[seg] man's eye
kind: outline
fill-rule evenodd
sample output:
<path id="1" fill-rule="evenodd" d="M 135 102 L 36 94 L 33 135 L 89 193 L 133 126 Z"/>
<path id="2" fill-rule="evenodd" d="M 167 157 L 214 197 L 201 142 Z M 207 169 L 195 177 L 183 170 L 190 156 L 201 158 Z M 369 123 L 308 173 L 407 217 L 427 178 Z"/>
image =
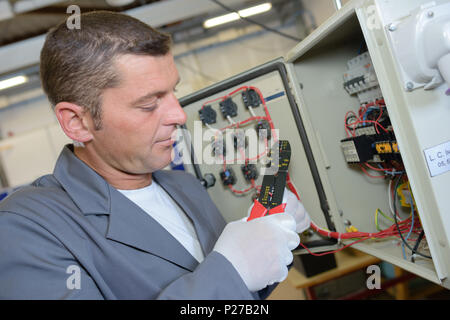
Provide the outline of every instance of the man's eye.
<path id="1" fill-rule="evenodd" d="M 157 99 L 149 103 L 143 104 L 145 105 L 138 106 L 139 109 L 146 111 L 151 111 L 155 110 L 158 106 L 160 101 L 160 98 Z"/>
<path id="2" fill-rule="evenodd" d="M 157 107 L 157 103 L 153 102 L 154 103 L 151 103 L 139 106 L 138 108 L 144 110 L 153 110 Z"/>
<path id="3" fill-rule="evenodd" d="M 139 109 L 140 109 L 147 112 L 154 111 L 156 108 L 156 106 L 153 106 L 149 107 L 139 107 Z"/>

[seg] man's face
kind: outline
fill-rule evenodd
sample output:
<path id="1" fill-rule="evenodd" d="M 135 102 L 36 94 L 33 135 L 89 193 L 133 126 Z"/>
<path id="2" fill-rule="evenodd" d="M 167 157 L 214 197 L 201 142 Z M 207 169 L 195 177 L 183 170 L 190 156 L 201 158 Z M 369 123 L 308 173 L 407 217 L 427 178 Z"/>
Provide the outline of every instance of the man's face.
<path id="1" fill-rule="evenodd" d="M 179 81 L 179 76 L 173 58 L 171 54 L 157 57 L 149 56 L 141 56 L 128 54 L 118 57 L 114 62 L 121 81 L 118 87 L 104 90 L 102 97 L 102 129 L 92 132 L 93 136 L 92 144 L 96 152 L 108 167 L 132 174 L 147 174 L 165 167 L 170 163 L 173 141 L 171 137 L 177 125 L 185 124 L 186 115 L 174 94 L 175 87 Z"/>

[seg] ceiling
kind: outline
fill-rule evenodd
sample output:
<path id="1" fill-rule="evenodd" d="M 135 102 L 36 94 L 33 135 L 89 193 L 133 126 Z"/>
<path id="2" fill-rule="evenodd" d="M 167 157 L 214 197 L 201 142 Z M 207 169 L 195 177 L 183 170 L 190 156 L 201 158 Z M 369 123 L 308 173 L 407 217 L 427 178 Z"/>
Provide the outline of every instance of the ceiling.
<path id="1" fill-rule="evenodd" d="M 123 6 L 113 6 L 109 3 L 118 2 L 122 3 L 126 0 L 78 0 L 72 1 L 50 0 L 0 0 L 0 47 L 23 40 L 44 34 L 53 26 L 67 18 L 72 13 L 67 13 L 67 8 L 71 5 L 77 5 L 82 13 L 97 10 L 106 10 L 120 12 L 127 11 L 159 2 L 169 3 L 172 0 L 130 0 L 131 4 Z M 200 34 L 210 34 L 221 28 L 218 28 L 214 31 L 208 30 L 203 30 L 202 23 L 206 17 L 225 13 L 225 10 L 210 1 L 206 0 L 202 2 L 209 5 L 210 10 L 199 10 L 200 14 L 183 19 L 179 21 L 172 21 L 166 18 L 166 24 L 157 27 L 173 35 L 176 33 L 183 34 L 182 39 L 186 40 L 185 35 L 190 33 L 187 30 L 197 30 L 191 33 L 197 36 Z M 299 0 L 272 0 L 273 9 L 270 14 L 265 16 L 263 21 L 266 23 L 273 18 L 280 19 L 291 11 L 288 7 L 293 5 L 293 2 L 297 6 L 301 5 Z M 264 0 L 222 0 L 222 2 L 236 9 L 240 9 L 247 6 L 264 2 Z M 185 0 L 187 4 L 190 1 L 195 2 L 191 0 Z M 174 37 L 175 41 L 181 37 Z"/>
<path id="2" fill-rule="evenodd" d="M 107 0 L 87 0 L 65 1 L 47 1 L 48 5 L 41 6 L 37 1 L 23 0 L 0 0 L 0 4 L 3 1 L 9 2 L 13 17 L 8 19 L 0 20 L 0 46 L 2 46 L 29 38 L 46 33 L 47 30 L 69 16 L 66 12 L 69 5 L 78 5 L 83 13 L 95 10 L 107 10 L 120 12 L 151 3 L 161 1 L 159 0 L 135 0 L 132 4 L 125 6 L 120 6 L 116 7 L 108 4 Z M 41 4 L 47 2 L 40 0 Z M 38 6 L 34 10 L 32 6 Z M 26 4 L 27 1 L 31 4 Z"/>

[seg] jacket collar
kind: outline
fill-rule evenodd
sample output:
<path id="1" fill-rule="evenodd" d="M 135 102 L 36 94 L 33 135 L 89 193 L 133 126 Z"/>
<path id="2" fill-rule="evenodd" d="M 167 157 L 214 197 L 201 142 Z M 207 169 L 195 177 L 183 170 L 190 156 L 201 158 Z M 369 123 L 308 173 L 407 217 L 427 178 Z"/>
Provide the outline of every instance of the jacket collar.
<path id="1" fill-rule="evenodd" d="M 111 210 L 110 195 L 110 191 L 109 184 L 97 173 L 73 153 L 73 144 L 68 144 L 63 149 L 56 163 L 53 175 L 63 187 L 67 193 L 82 212 L 84 214 L 109 214 Z"/>
<path id="2" fill-rule="evenodd" d="M 109 224 L 106 238 L 122 243 L 159 256 L 190 270 L 194 270 L 198 263 L 188 251 L 167 231 L 156 221 L 135 204 L 109 184 L 98 174 L 74 154 L 72 145 L 66 145 L 58 159 L 54 172 L 56 178 L 84 215 L 97 214 L 104 214 L 109 215 Z M 191 195 L 185 195 L 182 186 L 173 179 L 170 174 L 163 171 L 157 171 L 152 174 L 153 178 L 178 204 L 193 222 L 195 228 L 205 256 L 212 250 L 216 237 L 212 230 L 211 226 L 205 217 L 199 213 L 203 211 L 201 198 Z M 155 239 L 164 239 L 164 241 L 155 241 Z"/>

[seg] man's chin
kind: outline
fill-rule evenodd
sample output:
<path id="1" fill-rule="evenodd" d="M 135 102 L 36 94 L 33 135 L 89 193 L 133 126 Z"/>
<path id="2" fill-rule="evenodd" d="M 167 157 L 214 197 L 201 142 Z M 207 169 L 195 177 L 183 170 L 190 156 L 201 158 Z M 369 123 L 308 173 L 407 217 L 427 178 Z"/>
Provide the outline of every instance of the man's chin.
<path id="1" fill-rule="evenodd" d="M 152 166 L 152 172 L 166 168 L 172 161 L 172 153 L 170 149 L 168 153 L 162 153 L 154 160 L 158 160 L 157 161 L 156 163 L 152 163 L 151 168 Z"/>

